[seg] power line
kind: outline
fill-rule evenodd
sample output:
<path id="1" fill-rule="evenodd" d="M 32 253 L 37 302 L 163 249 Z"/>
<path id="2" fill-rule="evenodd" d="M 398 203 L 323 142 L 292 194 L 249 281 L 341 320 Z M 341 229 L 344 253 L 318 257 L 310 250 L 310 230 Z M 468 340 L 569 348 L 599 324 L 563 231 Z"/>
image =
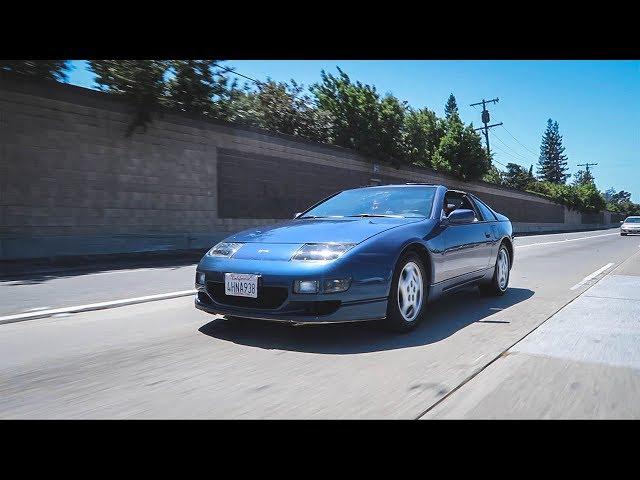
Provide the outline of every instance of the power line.
<path id="1" fill-rule="evenodd" d="M 517 158 L 526 161 L 527 161 L 531 160 L 527 157 L 516 151 L 507 144 L 499 137 L 494 133 L 494 138 L 500 142 L 507 149 L 506 151 L 509 155 L 517 157 Z"/>
<path id="2" fill-rule="evenodd" d="M 507 165 L 504 164 L 495 159 L 492 159 L 492 162 L 499 163 L 497 164 L 504 166 L 502 167 L 508 168 Z"/>
<path id="3" fill-rule="evenodd" d="M 510 158 L 512 158 L 512 154 L 508 151 L 498 145 L 494 145 L 494 148 L 501 153 Z M 508 168 L 507 165 L 494 158 L 493 157 L 492 162 L 498 163 L 506 168 Z M 516 162 L 511 162 L 514 163 Z"/>
<path id="4" fill-rule="evenodd" d="M 526 159 L 515 157 L 512 152 L 507 151 L 502 148 L 498 145 L 494 146 L 502 153 L 510 159 L 510 163 L 513 163 L 523 168 L 529 168 L 533 162 L 530 161 Z"/>
<path id="5" fill-rule="evenodd" d="M 496 125 L 502 126 L 505 131 L 519 144 L 529 153 L 533 155 L 533 159 L 534 158 L 536 162 L 538 159 L 538 155 L 527 147 L 521 142 L 504 126 L 502 122 Z M 518 155 L 527 161 L 527 163 L 531 159 L 525 155 L 523 155 L 518 152 L 505 142 L 503 141 L 494 133 L 494 136 L 504 145 L 510 150 L 517 155 Z M 476 106 L 480 105 L 481 102 L 469 105 L 472 106 L 477 110 Z M 475 130 L 484 130 L 482 128 Z M 504 153 L 509 153 L 508 151 Z M 495 99 L 496 101 L 499 99 Z"/>
<path id="6" fill-rule="evenodd" d="M 496 149 L 507 156 L 516 161 L 510 163 L 514 163 L 518 164 L 517 161 L 522 161 L 520 162 L 526 163 L 524 160 L 520 159 L 513 159 L 513 157 L 512 153 L 502 148 L 498 145 L 494 145 L 495 150 Z M 503 164 L 497 160 L 493 159 L 493 161 L 506 167 L 508 166 Z M 526 166 L 524 165 L 519 165 L 524 168 Z"/>
<path id="7" fill-rule="evenodd" d="M 233 69 L 220 65 L 214 62 L 213 65 L 219 68 L 224 71 L 241 77 L 254 82 L 255 83 L 259 85 L 264 85 L 265 83 L 261 81 L 255 79 L 246 75 L 242 74 L 238 72 Z"/>
<path id="8" fill-rule="evenodd" d="M 488 101 L 484 99 L 480 102 L 475 103 L 469 105 L 475 108 L 476 106 L 481 105 L 483 106 L 482 115 L 482 121 L 485 126 L 474 130 L 482 130 L 485 136 L 487 152 L 487 154 L 491 159 L 491 155 L 489 139 L 489 129 L 493 127 L 503 125 L 502 122 L 491 125 L 488 125 L 490 119 L 490 115 L 486 107 L 486 103 L 494 103 L 494 104 L 499 102 L 499 98 L 495 97 L 497 98 Z M 493 158 L 492 161 L 506 168 L 509 168 L 505 164 Z M 500 148 L 499 150 L 508 155 L 513 157 L 513 154 Z M 497 139 L 508 148 L 512 150 L 509 146 L 498 137 L 496 136 Z M 514 153 L 519 154 L 515 150 Z M 524 157 L 521 159 L 524 160 Z"/>
<path id="9" fill-rule="evenodd" d="M 520 159 L 524 161 L 529 162 L 533 159 L 518 152 L 505 142 L 498 136 L 494 133 L 494 137 L 499 141 L 506 147 L 510 150 L 506 153 L 508 153 L 511 155 L 515 155 Z M 538 160 L 534 158 L 534 162 Z"/>
<path id="10" fill-rule="evenodd" d="M 510 152 L 503 148 L 499 145 L 494 145 L 494 150 L 498 151 L 506 155 L 507 156 L 511 157 L 513 156 Z M 497 161 L 496 159 L 495 161 Z"/>
<path id="11" fill-rule="evenodd" d="M 533 154 L 533 155 L 537 157 L 539 155 L 529 149 L 523 144 L 512 134 L 502 125 L 504 130 L 517 142 L 524 148 L 529 152 Z"/>
<path id="12" fill-rule="evenodd" d="M 483 108 L 482 115 L 482 121 L 485 126 L 474 130 L 484 130 L 487 152 L 488 157 L 491 158 L 490 152 L 489 137 L 488 133 L 490 128 L 497 126 L 502 125 L 502 122 L 492 125 L 488 125 L 490 118 L 489 112 L 486 108 L 486 103 L 496 103 L 500 100 L 497 97 L 493 99 L 488 101 L 484 99 L 480 102 L 469 105 L 474 106 L 482 104 Z"/>

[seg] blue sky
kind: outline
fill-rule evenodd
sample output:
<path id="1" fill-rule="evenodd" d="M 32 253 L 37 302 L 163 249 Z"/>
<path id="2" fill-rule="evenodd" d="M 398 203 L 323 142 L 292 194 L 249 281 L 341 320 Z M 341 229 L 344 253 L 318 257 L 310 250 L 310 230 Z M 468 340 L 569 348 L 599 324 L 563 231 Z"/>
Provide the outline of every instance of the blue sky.
<path id="1" fill-rule="evenodd" d="M 334 73 L 338 65 L 355 80 L 374 85 L 382 93 L 390 92 L 417 108 L 426 106 L 442 117 L 445 103 L 451 92 L 456 96 L 462 120 L 480 127 L 480 107 L 469 107 L 472 102 L 499 97 L 499 103 L 490 105 L 491 123 L 504 122 L 504 127 L 490 129 L 490 141 L 495 160 L 503 164 L 514 162 L 527 167 L 537 162 L 540 142 L 548 118 L 558 121 L 569 161 L 570 173 L 577 171 L 579 163 L 598 163 L 593 169 L 598 188 L 604 191 L 610 187 L 631 191 L 634 202 L 640 202 L 640 81 L 640 61 L 518 61 L 504 60 L 498 61 L 340 60 L 228 60 L 225 65 L 236 68 L 238 72 L 256 79 L 295 80 L 307 86 L 319 80 L 321 69 Z M 69 83 L 93 88 L 93 77 L 83 61 L 74 61 Z"/>

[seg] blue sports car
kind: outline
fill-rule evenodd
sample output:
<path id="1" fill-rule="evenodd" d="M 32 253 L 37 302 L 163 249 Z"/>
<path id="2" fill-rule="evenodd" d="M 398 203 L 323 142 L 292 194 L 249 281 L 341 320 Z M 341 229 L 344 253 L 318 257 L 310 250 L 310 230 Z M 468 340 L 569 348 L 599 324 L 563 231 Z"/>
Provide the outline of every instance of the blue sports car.
<path id="1" fill-rule="evenodd" d="M 440 185 L 407 184 L 357 188 L 339 192 L 283 223 L 246 230 L 230 236 L 210 249 L 201 260 L 196 271 L 196 308 L 213 314 L 305 324 L 382 320 L 395 331 L 409 331 L 428 314 L 427 304 L 441 295 L 463 287 L 478 285 L 482 293 L 501 296 L 508 288 L 509 276 L 514 257 L 512 226 L 508 218 L 496 212 L 472 194 L 446 188 Z"/>

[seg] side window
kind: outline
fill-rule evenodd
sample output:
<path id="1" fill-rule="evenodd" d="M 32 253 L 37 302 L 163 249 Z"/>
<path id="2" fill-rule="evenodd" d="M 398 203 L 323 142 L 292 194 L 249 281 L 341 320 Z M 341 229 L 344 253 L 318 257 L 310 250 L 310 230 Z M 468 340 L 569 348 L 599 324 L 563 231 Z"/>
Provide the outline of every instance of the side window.
<path id="1" fill-rule="evenodd" d="M 444 215 L 448 216 L 452 211 L 459 209 L 468 209 L 474 211 L 476 217 L 475 221 L 481 221 L 482 219 L 479 214 L 478 209 L 474 206 L 472 201 L 465 195 L 458 192 L 447 192 L 444 200 L 443 211 Z"/>
<path id="2" fill-rule="evenodd" d="M 475 203 L 484 219 L 484 221 L 495 221 L 496 219 L 495 215 L 492 212 L 483 202 L 478 199 L 474 198 Z"/>
<path id="3" fill-rule="evenodd" d="M 456 192 L 447 192 L 444 199 L 443 212 L 445 216 L 447 216 L 456 209 L 463 208 L 463 200 L 461 196 Z"/>
<path id="4" fill-rule="evenodd" d="M 474 211 L 475 215 L 475 221 L 482 221 L 481 215 L 480 214 L 478 210 L 471 200 L 465 195 L 463 198 L 463 203 L 461 207 L 461 208 L 466 209 L 468 209 Z"/>

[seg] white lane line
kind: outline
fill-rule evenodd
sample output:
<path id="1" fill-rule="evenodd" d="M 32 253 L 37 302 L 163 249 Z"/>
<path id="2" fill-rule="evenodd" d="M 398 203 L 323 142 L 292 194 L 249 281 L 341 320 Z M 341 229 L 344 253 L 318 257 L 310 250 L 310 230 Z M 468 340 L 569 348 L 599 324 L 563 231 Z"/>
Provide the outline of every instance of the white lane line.
<path id="1" fill-rule="evenodd" d="M 142 272 L 154 270 L 153 268 L 142 268 L 138 269 L 131 269 L 113 270 L 100 272 L 90 273 L 87 275 L 107 275 L 125 273 L 138 272 Z"/>
<path id="2" fill-rule="evenodd" d="M 37 307 L 25 310 L 25 312 L 32 312 L 36 311 L 45 310 L 51 307 L 49 306 L 46 306 L 42 307 Z"/>
<path id="3" fill-rule="evenodd" d="M 22 321 L 48 317 L 61 314 L 68 314 L 116 307 L 167 299 L 175 298 L 184 296 L 195 295 L 196 289 L 186 290 L 146 296 L 97 303 L 43 310 L 0 317 L 0 324 L 12 323 Z"/>
<path id="4" fill-rule="evenodd" d="M 596 235 L 592 236 L 561 240 L 557 241 L 545 242 L 536 243 L 532 244 L 522 245 L 515 244 L 515 248 L 522 248 L 535 246 L 544 245 L 563 243 L 595 238 L 614 235 L 619 235 L 619 233 L 610 233 L 608 234 Z"/>
<path id="5" fill-rule="evenodd" d="M 108 275 L 126 273 L 134 273 L 151 271 L 155 271 L 169 269 L 173 270 L 185 268 L 189 268 L 197 266 L 197 264 L 192 264 L 190 265 L 185 265 L 174 267 L 157 267 L 124 269 L 118 270 L 112 270 L 92 273 L 88 273 L 85 275 Z"/>
<path id="6" fill-rule="evenodd" d="M 597 270 L 586 277 L 581 281 L 575 285 L 570 288 L 570 290 L 575 290 L 579 288 L 583 285 L 596 277 L 613 266 L 614 264 L 615 263 L 610 263 L 606 265 Z"/>

